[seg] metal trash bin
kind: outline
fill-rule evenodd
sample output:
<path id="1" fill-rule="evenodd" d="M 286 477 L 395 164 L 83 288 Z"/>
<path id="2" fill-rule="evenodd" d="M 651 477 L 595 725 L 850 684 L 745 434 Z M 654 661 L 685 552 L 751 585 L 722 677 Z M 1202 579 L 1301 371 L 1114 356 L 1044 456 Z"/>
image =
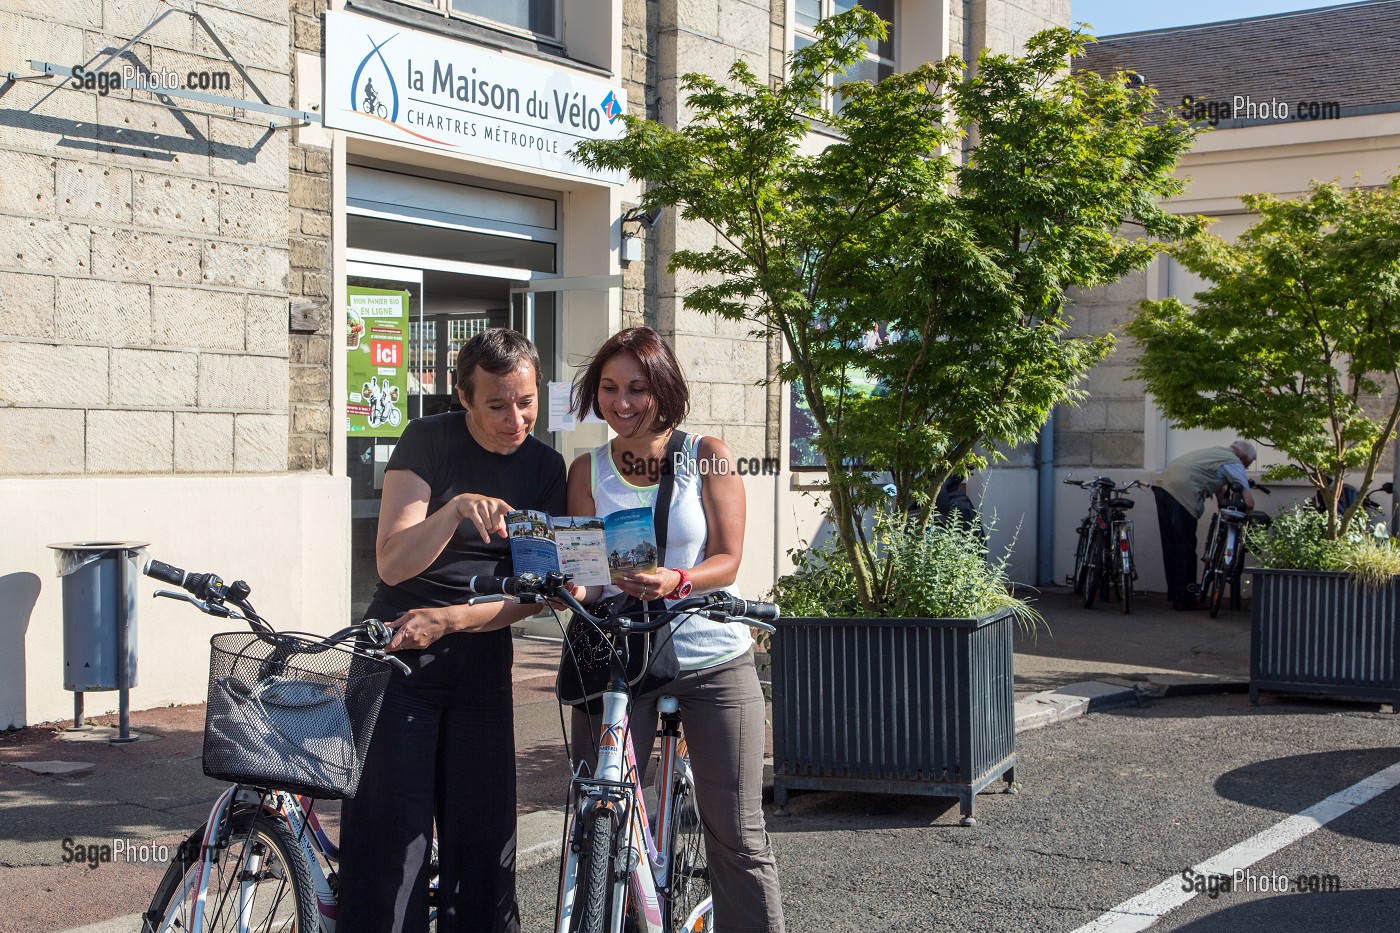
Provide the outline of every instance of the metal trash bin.
<path id="1" fill-rule="evenodd" d="M 137 601 L 138 559 L 148 542 L 95 541 L 52 544 L 59 576 L 62 580 L 64 667 L 64 688 L 75 692 L 74 730 L 87 729 L 83 721 L 83 696 L 86 691 L 119 690 L 120 728 L 114 743 L 130 742 L 129 689 L 137 684 Z"/>

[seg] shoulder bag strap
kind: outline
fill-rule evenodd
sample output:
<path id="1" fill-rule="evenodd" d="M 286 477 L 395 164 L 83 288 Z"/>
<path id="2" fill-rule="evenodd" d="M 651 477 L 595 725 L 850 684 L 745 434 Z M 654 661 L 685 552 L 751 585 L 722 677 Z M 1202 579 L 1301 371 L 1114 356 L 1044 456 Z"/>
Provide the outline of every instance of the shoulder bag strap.
<path id="1" fill-rule="evenodd" d="M 666 567 L 666 544 L 670 506 L 673 496 L 677 455 L 684 450 L 688 434 L 679 430 L 674 430 L 668 443 L 660 471 L 658 492 L 654 508 L 654 522 L 658 552 L 658 566 Z"/>

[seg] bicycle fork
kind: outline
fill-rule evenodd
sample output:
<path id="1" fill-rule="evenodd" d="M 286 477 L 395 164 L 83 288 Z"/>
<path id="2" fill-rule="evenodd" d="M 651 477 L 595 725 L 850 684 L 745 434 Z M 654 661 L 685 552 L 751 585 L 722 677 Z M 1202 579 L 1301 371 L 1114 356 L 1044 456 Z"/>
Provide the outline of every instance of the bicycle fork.
<path id="1" fill-rule="evenodd" d="M 252 804 L 268 814 L 286 822 L 311 867 L 314 897 L 317 903 L 321 933 L 335 933 L 335 895 L 317 857 L 311 838 L 328 843 L 315 818 L 306 819 L 301 808 L 292 805 L 292 798 L 284 792 L 276 792 L 270 801 L 241 785 L 231 785 L 222 792 L 211 808 L 201 840 L 199 869 L 184 897 L 195 899 L 189 930 L 196 931 L 204 930 L 209 881 L 220 852 L 228 849 L 227 824 L 234 804 Z M 238 874 L 237 931 L 249 931 L 254 903 L 252 893 L 263 869 L 264 853 L 248 848 L 244 864 L 234 867 Z"/>

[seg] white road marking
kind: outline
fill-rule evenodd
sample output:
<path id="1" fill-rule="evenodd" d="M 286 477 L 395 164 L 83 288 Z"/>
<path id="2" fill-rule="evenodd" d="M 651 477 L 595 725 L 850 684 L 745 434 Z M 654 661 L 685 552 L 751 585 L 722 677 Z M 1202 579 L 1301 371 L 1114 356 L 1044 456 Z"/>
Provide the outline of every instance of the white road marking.
<path id="1" fill-rule="evenodd" d="M 1400 785 L 1400 761 L 1294 815 L 1192 867 L 1197 874 L 1232 876 L 1237 869 L 1244 869 L 1295 842 L 1355 808 Z M 1145 892 L 1114 907 L 1093 921 L 1077 929 L 1074 933 L 1131 933 L 1148 929 L 1169 912 L 1193 899 L 1199 892 L 1195 890 L 1183 891 L 1182 877 L 1178 873 Z"/>

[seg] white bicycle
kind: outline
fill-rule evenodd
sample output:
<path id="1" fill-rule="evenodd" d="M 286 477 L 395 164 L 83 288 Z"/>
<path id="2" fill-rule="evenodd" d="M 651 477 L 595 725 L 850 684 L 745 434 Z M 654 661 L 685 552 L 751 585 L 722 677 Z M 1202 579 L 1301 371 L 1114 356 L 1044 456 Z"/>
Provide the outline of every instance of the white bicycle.
<path id="1" fill-rule="evenodd" d="M 657 815 L 649 816 L 630 735 L 629 710 L 631 699 L 626 673 L 627 634 L 661 630 L 680 614 L 693 613 L 774 631 L 766 621 L 778 618 L 777 605 L 743 600 L 721 593 L 685 598 L 670 604 L 664 612 L 593 615 L 571 596 L 566 574 L 474 577 L 469 587 L 481 595 L 470 602 L 510 599 L 529 604 L 556 598 L 597 630 L 600 656 L 605 656 L 612 682 L 604 695 L 595 773 L 575 775 L 571 783 L 555 925 L 556 933 L 621 933 L 629 918 L 636 933 L 705 933 L 713 930 L 710 883 L 695 788 L 675 697 L 659 698 L 660 766 L 656 775 Z"/>

